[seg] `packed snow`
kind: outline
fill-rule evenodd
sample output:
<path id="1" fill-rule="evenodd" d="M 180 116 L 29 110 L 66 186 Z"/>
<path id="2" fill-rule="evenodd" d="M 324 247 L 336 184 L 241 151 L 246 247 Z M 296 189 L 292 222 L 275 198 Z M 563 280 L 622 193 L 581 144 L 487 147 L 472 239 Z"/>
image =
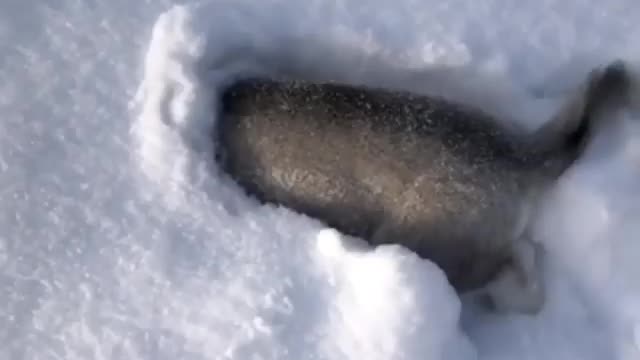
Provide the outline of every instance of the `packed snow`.
<path id="1" fill-rule="evenodd" d="M 29 1 L 0 3 L 0 204 L 0 359 L 623 359 L 640 359 L 640 203 L 640 111 L 628 107 L 609 114 L 611 124 L 549 194 L 534 234 L 550 253 L 544 268 L 548 297 L 544 310 L 536 316 L 489 314 L 458 298 L 438 267 L 393 244 L 375 249 L 284 208 L 260 206 L 215 167 L 211 139 L 218 87 L 234 76 L 259 71 L 394 87 L 435 94 L 478 105 L 502 118 L 536 127 L 558 108 L 559 101 L 595 67 L 621 57 L 635 66 L 640 63 L 640 3 L 634 0 L 464 1 L 213 0 L 204 2 L 138 1 Z"/>

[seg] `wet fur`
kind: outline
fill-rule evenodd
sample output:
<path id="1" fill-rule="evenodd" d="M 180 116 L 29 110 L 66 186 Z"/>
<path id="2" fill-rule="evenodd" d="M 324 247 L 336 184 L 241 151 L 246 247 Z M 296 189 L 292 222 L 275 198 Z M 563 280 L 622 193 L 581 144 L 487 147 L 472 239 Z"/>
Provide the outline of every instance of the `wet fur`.
<path id="1" fill-rule="evenodd" d="M 225 88 L 220 98 L 219 120 L 215 132 L 219 165 L 246 191 L 264 202 L 280 204 L 317 219 L 347 234 L 365 239 L 372 244 L 399 243 L 439 265 L 458 292 L 477 290 L 496 280 L 505 269 L 521 269 L 524 283 L 529 272 L 516 254 L 515 244 L 527 236 L 527 224 L 540 196 L 581 154 L 595 128 L 597 111 L 624 92 L 626 75 L 623 64 L 617 62 L 604 69 L 596 70 L 557 116 L 533 133 L 507 128 L 481 110 L 441 99 L 404 92 L 331 83 L 314 83 L 289 80 L 255 79 L 239 80 Z"/>

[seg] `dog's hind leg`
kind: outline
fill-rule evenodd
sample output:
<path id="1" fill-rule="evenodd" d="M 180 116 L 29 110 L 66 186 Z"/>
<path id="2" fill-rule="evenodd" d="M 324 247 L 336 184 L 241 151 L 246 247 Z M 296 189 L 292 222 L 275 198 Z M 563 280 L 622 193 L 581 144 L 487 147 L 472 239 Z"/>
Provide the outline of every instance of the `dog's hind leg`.
<path id="1" fill-rule="evenodd" d="M 546 296 L 543 278 L 543 264 L 545 251 L 541 245 L 532 241 L 528 235 L 524 235 L 514 243 L 511 261 L 482 291 L 492 309 L 498 312 L 514 312 L 532 314 L 538 313 L 544 305 Z"/>

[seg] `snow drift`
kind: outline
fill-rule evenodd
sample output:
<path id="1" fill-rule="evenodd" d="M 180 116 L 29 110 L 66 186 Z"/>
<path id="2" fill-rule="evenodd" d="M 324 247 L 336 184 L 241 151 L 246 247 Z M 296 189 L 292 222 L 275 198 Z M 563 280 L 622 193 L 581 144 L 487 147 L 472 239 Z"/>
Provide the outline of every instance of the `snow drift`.
<path id="1" fill-rule="evenodd" d="M 638 114 L 632 108 L 611 114 L 612 126 L 550 194 L 537 234 L 552 254 L 546 265 L 551 294 L 545 310 L 536 317 L 487 315 L 458 300 L 437 267 L 394 245 L 371 249 L 286 209 L 257 205 L 215 169 L 210 143 L 217 84 L 246 71 L 275 71 L 431 92 L 481 105 L 509 120 L 536 127 L 554 108 L 561 93 L 582 79 L 592 67 L 619 57 L 636 62 L 640 7 L 634 0 L 618 0 L 596 5 L 586 0 L 507 3 L 500 1 L 368 1 L 209 1 L 166 7 L 165 3 L 117 1 L 101 4 L 70 0 L 52 4 L 10 4 L 0 14 L 0 79 L 0 108 L 6 119 L 0 123 L 0 179 L 3 210 L 0 221 L 0 359 L 170 359 L 251 358 L 276 359 L 543 359 L 636 359 L 640 354 L 640 290 L 638 257 L 640 134 Z"/>

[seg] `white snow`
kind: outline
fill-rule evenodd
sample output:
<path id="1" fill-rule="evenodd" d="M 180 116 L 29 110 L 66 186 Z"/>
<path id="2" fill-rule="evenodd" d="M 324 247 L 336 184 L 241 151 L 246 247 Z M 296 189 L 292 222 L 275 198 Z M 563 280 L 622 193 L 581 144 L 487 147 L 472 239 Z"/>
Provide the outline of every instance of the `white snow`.
<path id="1" fill-rule="evenodd" d="M 537 236 L 551 254 L 546 265 L 549 300 L 539 316 L 498 316 L 484 313 L 456 297 L 438 267 L 395 245 L 373 249 L 286 209 L 259 205 L 215 169 L 210 137 L 217 85 L 231 76 L 248 71 L 271 71 L 428 91 L 477 104 L 501 116 L 535 127 L 554 111 L 563 91 L 578 83 L 592 67 L 621 57 L 637 65 L 640 55 L 640 3 L 634 0 L 546 0 L 526 2 L 451 0 L 446 1 L 216 0 L 203 2 L 141 1 L 3 1 L 0 12 L 0 259 L 0 359 L 640 359 L 640 205 L 640 115 L 630 108 L 610 115 L 613 126 L 598 137 L 585 158 L 560 180 L 539 220 Z M 535 99 L 538 93 L 551 94 L 548 100 Z"/>

